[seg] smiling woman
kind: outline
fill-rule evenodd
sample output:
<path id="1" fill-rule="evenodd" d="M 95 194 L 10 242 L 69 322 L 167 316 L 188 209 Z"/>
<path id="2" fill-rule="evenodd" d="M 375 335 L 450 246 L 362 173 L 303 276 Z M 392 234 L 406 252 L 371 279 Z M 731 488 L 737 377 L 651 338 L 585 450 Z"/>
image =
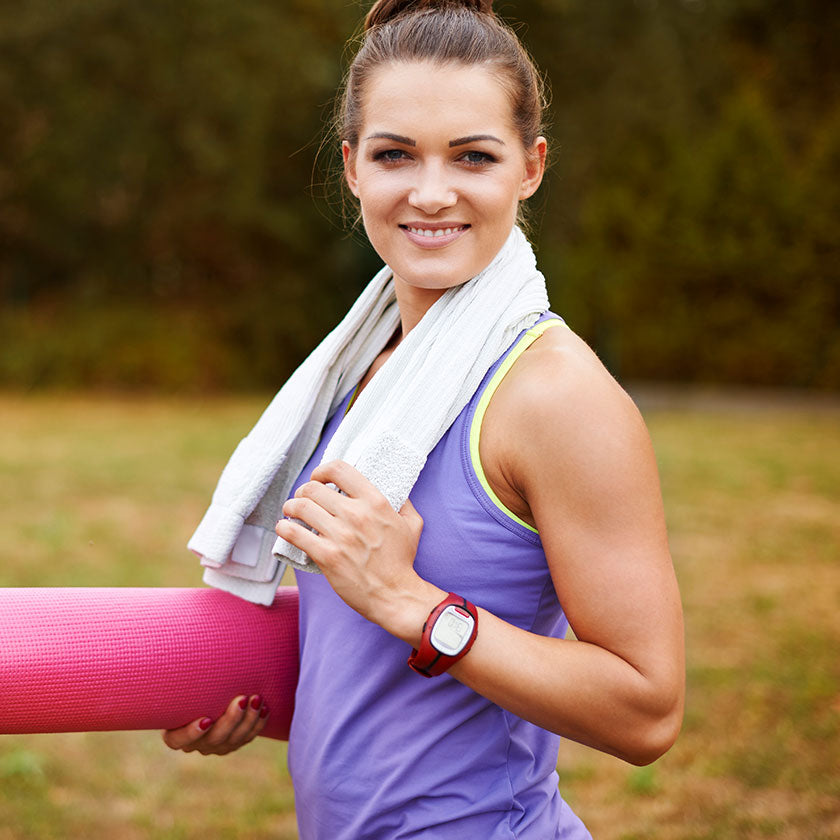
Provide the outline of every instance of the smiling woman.
<path id="1" fill-rule="evenodd" d="M 561 736 L 637 763 L 651 762 L 671 746 L 681 725 L 683 699 L 682 611 L 668 548 L 655 462 L 646 429 L 634 405 L 585 344 L 549 309 L 544 280 L 516 220 L 522 203 L 540 187 L 546 160 L 539 75 L 515 35 L 496 18 L 486 0 L 380 0 L 373 8 L 342 94 L 341 137 L 346 185 L 358 200 L 366 233 L 385 264 L 345 318 L 297 370 L 232 457 L 190 545 L 203 559 L 209 584 L 270 604 L 287 561 L 296 566 L 300 600 L 300 671 L 288 750 L 300 836 L 306 840 L 405 838 L 589 838 L 588 832 L 560 795 L 555 765 Z M 226 714 L 164 733 L 170 747 L 223 754 L 251 740 L 266 723 L 257 711 L 232 702 Z"/>
<path id="2" fill-rule="evenodd" d="M 488 264 L 503 246 L 515 221 L 520 202 L 536 192 L 545 169 L 546 139 L 536 137 L 530 149 L 524 147 L 515 129 L 507 91 L 499 84 L 496 74 L 483 66 L 442 65 L 423 60 L 391 65 L 368 75 L 358 144 L 342 143 L 348 187 L 360 202 L 365 232 L 378 253 L 393 270 L 398 292 L 412 309 L 420 314 L 448 288 L 466 282 Z"/>

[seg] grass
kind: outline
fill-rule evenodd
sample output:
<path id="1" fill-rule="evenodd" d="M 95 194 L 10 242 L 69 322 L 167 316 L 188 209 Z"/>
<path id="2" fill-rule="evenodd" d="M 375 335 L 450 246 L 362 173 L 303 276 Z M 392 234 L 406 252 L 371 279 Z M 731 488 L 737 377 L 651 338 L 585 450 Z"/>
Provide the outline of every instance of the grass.
<path id="1" fill-rule="evenodd" d="M 558 758 L 562 791 L 599 840 L 717 840 L 761 838 L 824 840 L 840 837 L 840 470 L 840 412 L 785 405 L 761 410 L 651 407 L 645 411 L 660 463 L 672 548 L 687 616 L 688 700 L 684 729 L 676 746 L 653 766 L 639 769 L 569 742 Z M 0 586 L 110 585 L 199 586 L 198 568 L 183 545 L 204 509 L 224 459 L 264 406 L 263 398 L 171 400 L 164 398 L 0 396 L 0 530 Z M 64 838 L 295 838 L 293 797 L 282 744 L 260 739 L 244 751 L 221 759 L 170 753 L 154 732 L 5 736 L 0 741 L 0 840 Z"/>

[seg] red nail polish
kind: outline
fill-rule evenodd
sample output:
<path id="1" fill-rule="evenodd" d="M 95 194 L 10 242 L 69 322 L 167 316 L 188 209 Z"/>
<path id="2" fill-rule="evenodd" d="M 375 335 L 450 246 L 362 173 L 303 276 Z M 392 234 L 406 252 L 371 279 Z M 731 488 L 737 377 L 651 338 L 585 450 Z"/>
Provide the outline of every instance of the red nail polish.
<path id="1" fill-rule="evenodd" d="M 209 729 L 213 722 L 212 718 L 206 717 L 199 721 L 199 728 L 203 731 Z"/>
<path id="2" fill-rule="evenodd" d="M 267 716 L 269 712 L 268 707 L 264 705 L 260 711 L 259 717 L 262 718 L 268 717 Z"/>
<path id="3" fill-rule="evenodd" d="M 257 695 L 252 698 L 251 703 L 251 708 L 255 710 L 259 709 L 262 704 L 262 699 L 260 695 Z"/>
<path id="4" fill-rule="evenodd" d="M 246 697 L 242 697 L 244 698 L 241 698 L 238 704 L 239 708 L 243 710 L 247 708 L 248 701 Z"/>

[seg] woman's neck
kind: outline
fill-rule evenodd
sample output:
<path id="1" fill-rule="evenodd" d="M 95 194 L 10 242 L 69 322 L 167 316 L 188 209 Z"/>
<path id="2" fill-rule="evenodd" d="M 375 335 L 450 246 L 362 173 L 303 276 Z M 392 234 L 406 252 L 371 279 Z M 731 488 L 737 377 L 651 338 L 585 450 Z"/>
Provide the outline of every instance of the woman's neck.
<path id="1" fill-rule="evenodd" d="M 396 296 L 401 318 L 402 336 L 407 335 L 420 321 L 433 304 L 444 294 L 447 289 L 425 289 L 409 286 L 400 282 L 395 282 L 395 288 Z"/>

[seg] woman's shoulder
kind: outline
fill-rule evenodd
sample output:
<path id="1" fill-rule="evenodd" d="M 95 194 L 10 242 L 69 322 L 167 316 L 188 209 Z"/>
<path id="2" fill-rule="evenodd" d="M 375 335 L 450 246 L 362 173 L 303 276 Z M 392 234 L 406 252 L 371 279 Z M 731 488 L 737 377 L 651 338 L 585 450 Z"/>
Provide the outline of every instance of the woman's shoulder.
<path id="1" fill-rule="evenodd" d="M 595 420 L 636 414 L 635 406 L 626 392 L 609 372 L 590 346 L 566 325 L 547 330 L 521 354 L 503 380 L 493 398 L 499 413 L 503 413 L 515 428 L 521 421 L 533 425 L 534 421 L 542 419 L 552 424 L 590 425 Z"/>
<path id="2" fill-rule="evenodd" d="M 580 479 L 608 468 L 605 459 L 620 454 L 649 451 L 649 438 L 643 420 L 631 398 L 609 372 L 593 350 L 567 326 L 546 330 L 514 363 L 494 393 L 486 412 L 481 431 L 481 461 L 489 481 L 512 508 L 523 507 L 514 497 L 523 501 L 528 495 L 528 484 L 559 468 Z"/>

